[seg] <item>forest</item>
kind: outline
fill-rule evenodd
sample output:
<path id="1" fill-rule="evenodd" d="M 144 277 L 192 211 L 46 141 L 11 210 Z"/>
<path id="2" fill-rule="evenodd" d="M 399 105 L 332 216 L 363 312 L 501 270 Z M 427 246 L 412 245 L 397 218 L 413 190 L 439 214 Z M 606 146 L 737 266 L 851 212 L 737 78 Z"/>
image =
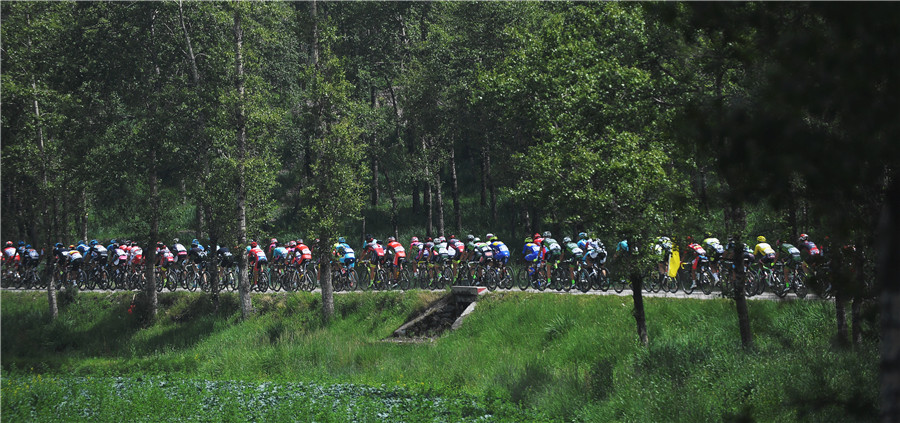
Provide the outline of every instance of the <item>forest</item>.
<path id="1" fill-rule="evenodd" d="M 164 2 L 2 2 L 0 14 L 2 180 L 0 240 L 25 241 L 49 252 L 55 242 L 128 237 L 146 246 L 178 237 L 234 247 L 271 237 L 320 239 L 320 255 L 340 236 L 359 243 L 364 235 L 408 237 L 495 232 L 517 251 L 524 237 L 538 230 L 571 235 L 586 230 L 610 245 L 627 238 L 642 246 L 659 235 L 682 238 L 710 233 L 751 243 L 757 235 L 794 240 L 802 232 L 835 246 L 854 245 L 878 271 L 877 293 L 882 297 L 882 343 L 897 345 L 900 284 L 887 270 L 899 260 L 898 118 L 899 5 L 890 3 L 351 2 Z M 897 351 L 888 360 L 897 379 Z"/>

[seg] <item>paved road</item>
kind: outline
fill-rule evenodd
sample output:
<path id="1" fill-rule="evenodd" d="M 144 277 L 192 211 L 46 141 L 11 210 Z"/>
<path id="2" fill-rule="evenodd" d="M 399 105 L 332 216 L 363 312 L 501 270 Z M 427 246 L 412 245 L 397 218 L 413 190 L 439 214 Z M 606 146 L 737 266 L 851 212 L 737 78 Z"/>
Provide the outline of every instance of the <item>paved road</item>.
<path id="1" fill-rule="evenodd" d="M 669 298 L 698 299 L 705 300 L 722 298 L 719 292 L 714 292 L 709 295 L 705 295 L 701 292 L 697 291 L 689 295 L 681 291 L 674 293 L 663 292 L 655 293 L 649 293 L 645 291 L 642 296 L 652 298 Z M 576 290 L 565 292 L 553 291 L 549 290 L 541 291 L 533 289 L 528 289 L 524 291 L 525 292 L 564 295 L 602 295 L 632 297 L 632 291 L 627 289 L 620 293 L 617 293 L 613 290 L 605 291 L 590 291 L 586 293 Z M 783 299 L 770 292 L 765 293 L 747 298 L 750 300 L 771 300 L 780 301 L 801 300 L 794 293 L 789 294 Z M 3 291 L 14 292 L 28 292 L 37 290 L 27 290 L 3 288 Z M 804 299 L 809 300 L 818 300 L 822 299 L 811 293 Z M 106 290 L 89 290 L 86 292 L 113 292 Z M 188 292 L 182 288 L 178 288 L 176 292 Z M 510 292 L 524 292 L 517 289 L 512 289 Z M 316 289 L 311 292 L 320 293 L 321 289 Z M 335 294 L 342 294 L 347 293 L 347 291 L 340 291 Z M 497 290 L 493 292 L 507 292 L 507 290 Z M 445 290 L 431 290 L 434 292 L 442 292 Z M 270 290 L 266 293 L 275 293 L 275 291 Z M 367 292 L 365 291 L 349 291 L 352 292 Z M 164 290 L 163 294 L 170 291 Z M 255 290 L 252 294 L 258 294 Z M 42 290 L 38 292 L 46 292 Z"/>

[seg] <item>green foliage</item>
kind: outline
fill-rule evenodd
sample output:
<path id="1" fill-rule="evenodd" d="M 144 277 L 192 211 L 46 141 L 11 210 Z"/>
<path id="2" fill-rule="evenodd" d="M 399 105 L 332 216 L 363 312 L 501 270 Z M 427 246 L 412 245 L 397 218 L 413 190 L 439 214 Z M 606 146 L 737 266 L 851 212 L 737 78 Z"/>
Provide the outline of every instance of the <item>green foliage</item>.
<path id="1" fill-rule="evenodd" d="M 145 329 L 127 313 L 130 295 L 81 293 L 62 309 L 58 322 L 47 327 L 42 293 L 4 293 L 2 337 L 4 415 L 16 415 L 26 398 L 44 398 L 33 404 L 43 413 L 56 413 L 53 407 L 67 391 L 31 381 L 40 374 L 60 385 L 92 390 L 79 409 L 95 410 L 97 397 L 108 399 L 116 378 L 153 380 L 193 392 L 186 398 L 185 413 L 197 413 L 194 403 L 208 397 L 193 387 L 198 382 L 259 387 L 265 381 L 269 395 L 313 382 L 327 390 L 333 384 L 358 384 L 361 391 L 377 387 L 406 396 L 470 397 L 487 409 L 521 407 L 534 419 L 597 421 L 620 420 L 725 420 L 742 416 L 758 420 L 870 420 L 876 416 L 878 336 L 868 323 L 862 347 L 852 351 L 832 347 L 834 304 L 815 301 L 749 301 L 756 349 L 744 352 L 734 332 L 737 324 L 731 301 L 645 298 L 651 345 L 643 349 L 634 337 L 631 297 L 607 296 L 571 296 L 511 293 L 486 295 L 460 329 L 423 344 L 401 344 L 380 341 L 436 298 L 436 294 L 416 291 L 336 295 L 335 318 L 330 325 L 322 325 L 319 295 L 304 293 L 256 295 L 257 316 L 241 321 L 235 294 L 223 294 L 217 312 L 210 296 L 190 293 L 160 294 L 160 318 Z M 172 405 L 160 399 L 147 409 L 164 410 Z M 84 380 L 101 378 L 96 388 Z M 335 393 L 345 402 L 356 396 Z M 878 316 L 863 312 L 874 323 Z"/>

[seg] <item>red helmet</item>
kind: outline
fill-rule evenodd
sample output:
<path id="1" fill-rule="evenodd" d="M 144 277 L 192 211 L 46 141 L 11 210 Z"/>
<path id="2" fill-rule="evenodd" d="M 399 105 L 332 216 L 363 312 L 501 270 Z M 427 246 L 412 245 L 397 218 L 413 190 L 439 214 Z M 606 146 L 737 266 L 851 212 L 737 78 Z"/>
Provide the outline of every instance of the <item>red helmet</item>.
<path id="1" fill-rule="evenodd" d="M 11 241 L 7 241 L 5 244 L 6 247 L 11 247 L 13 246 L 13 242 Z"/>
<path id="2" fill-rule="evenodd" d="M 419 240 L 416 236 L 412 236 L 414 237 L 411 237 L 411 242 L 419 242 Z"/>
<path id="3" fill-rule="evenodd" d="M 270 241 L 270 245 L 272 243 L 276 243 L 278 242 L 276 238 L 272 238 Z"/>
<path id="4" fill-rule="evenodd" d="M 258 246 L 257 242 L 253 241 L 250 244 L 250 246 L 254 248 Z"/>

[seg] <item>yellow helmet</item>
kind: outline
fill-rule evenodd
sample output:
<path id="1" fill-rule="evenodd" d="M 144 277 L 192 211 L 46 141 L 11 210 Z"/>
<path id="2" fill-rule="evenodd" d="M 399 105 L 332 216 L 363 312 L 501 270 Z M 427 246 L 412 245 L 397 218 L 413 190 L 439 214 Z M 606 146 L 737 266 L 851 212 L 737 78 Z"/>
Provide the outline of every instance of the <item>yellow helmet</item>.
<path id="1" fill-rule="evenodd" d="M 758 243 L 764 243 L 766 242 L 766 238 L 763 236 L 758 236 L 757 239 Z"/>

